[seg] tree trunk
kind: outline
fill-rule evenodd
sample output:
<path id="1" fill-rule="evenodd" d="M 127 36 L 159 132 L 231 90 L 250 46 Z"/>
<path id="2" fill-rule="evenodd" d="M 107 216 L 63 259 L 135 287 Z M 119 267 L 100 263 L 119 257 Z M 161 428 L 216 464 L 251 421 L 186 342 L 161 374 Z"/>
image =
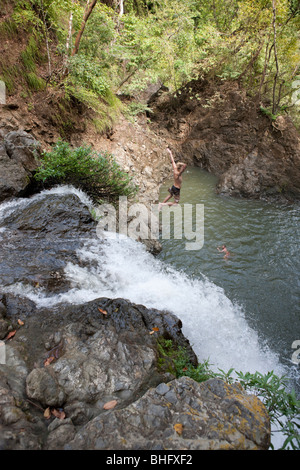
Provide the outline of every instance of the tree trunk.
<path id="1" fill-rule="evenodd" d="M 68 34 L 66 42 L 66 48 L 63 65 L 63 75 L 65 75 L 68 67 L 69 52 L 71 39 L 72 35 L 73 16 L 73 12 L 71 11 L 69 19 L 69 27 Z"/>
<path id="2" fill-rule="evenodd" d="M 95 6 L 97 2 L 97 0 L 92 0 L 91 4 L 89 0 L 88 0 L 86 6 L 80 30 L 77 35 L 75 41 L 74 47 L 72 52 L 72 56 L 78 53 L 80 41 L 84 31 L 85 27 L 90 15 L 91 15 L 92 11 Z"/>
<path id="3" fill-rule="evenodd" d="M 124 0 L 119 0 L 119 17 L 123 17 L 122 16 L 124 13 Z"/>
<path id="4" fill-rule="evenodd" d="M 279 72 L 278 58 L 277 56 L 276 35 L 276 0 L 272 0 L 273 14 L 273 32 L 274 36 L 273 45 L 274 53 L 276 68 L 273 85 L 273 98 L 272 113 L 274 116 L 277 110 L 277 107 L 279 103 L 276 103 L 276 92 L 277 80 Z"/>

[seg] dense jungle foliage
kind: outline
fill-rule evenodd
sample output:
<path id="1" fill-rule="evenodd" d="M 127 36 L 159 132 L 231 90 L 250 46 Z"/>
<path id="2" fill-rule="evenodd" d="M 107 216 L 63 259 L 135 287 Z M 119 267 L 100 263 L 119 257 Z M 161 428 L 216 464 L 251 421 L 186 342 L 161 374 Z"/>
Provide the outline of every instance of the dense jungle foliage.
<path id="1" fill-rule="evenodd" d="M 46 86 L 63 91 L 65 98 L 77 100 L 97 112 L 96 122 L 100 131 L 106 128 L 107 115 L 112 122 L 123 107 L 118 97 L 122 94 L 132 96 L 138 100 L 139 94 L 150 83 L 162 83 L 175 93 L 180 91 L 180 87 L 196 78 L 218 78 L 224 80 L 238 80 L 252 95 L 257 97 L 263 108 L 273 117 L 286 110 L 296 116 L 295 104 L 299 99 L 300 73 L 299 69 L 300 57 L 299 46 L 300 0 L 154 0 L 0 0 L 0 40 L 22 36 L 25 43 L 16 61 L 10 64 L 0 55 L 0 78 L 5 82 L 8 93 L 13 93 L 21 77 L 25 93 L 43 90 Z M 126 110 L 133 115 L 143 109 L 133 103 Z"/>

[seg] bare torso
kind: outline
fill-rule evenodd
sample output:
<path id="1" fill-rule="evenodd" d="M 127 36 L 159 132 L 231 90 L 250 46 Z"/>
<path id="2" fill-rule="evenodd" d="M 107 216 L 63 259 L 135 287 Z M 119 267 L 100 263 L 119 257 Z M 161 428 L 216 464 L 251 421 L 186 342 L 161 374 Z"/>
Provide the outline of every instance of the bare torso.
<path id="1" fill-rule="evenodd" d="M 174 186 L 180 189 L 181 188 L 182 180 L 182 172 L 178 172 L 177 170 L 174 170 Z"/>

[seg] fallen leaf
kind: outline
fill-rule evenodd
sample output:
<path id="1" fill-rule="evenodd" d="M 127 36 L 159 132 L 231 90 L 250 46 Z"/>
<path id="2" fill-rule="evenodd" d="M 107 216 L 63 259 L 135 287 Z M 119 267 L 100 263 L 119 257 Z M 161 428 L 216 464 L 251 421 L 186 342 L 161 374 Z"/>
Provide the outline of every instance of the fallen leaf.
<path id="1" fill-rule="evenodd" d="M 24 323 L 22 320 L 18 319 L 18 323 L 21 327 L 22 325 L 23 327 Z"/>
<path id="2" fill-rule="evenodd" d="M 174 426 L 174 430 L 176 431 L 178 435 L 181 435 L 183 430 L 183 425 L 180 423 L 176 423 Z"/>
<path id="3" fill-rule="evenodd" d="M 64 411 L 62 410 L 52 409 L 51 412 L 54 416 L 62 420 L 65 419 L 65 415 L 66 416 Z"/>
<path id="4" fill-rule="evenodd" d="M 155 333 L 154 331 L 150 331 L 149 334 L 151 335 Z"/>
<path id="5" fill-rule="evenodd" d="M 102 309 L 98 307 L 99 312 L 105 315 L 107 315 L 107 311 Z"/>
<path id="6" fill-rule="evenodd" d="M 6 336 L 5 340 L 9 340 L 11 338 L 16 334 L 16 330 L 13 331 L 12 331 Z"/>
<path id="7" fill-rule="evenodd" d="M 159 328 L 157 327 L 153 327 L 152 329 L 154 332 L 159 331 Z"/>
<path id="8" fill-rule="evenodd" d="M 55 357 L 53 356 L 51 356 L 47 358 L 44 362 L 44 366 L 47 366 L 51 364 L 51 361 L 52 363 L 54 359 L 55 361 Z"/>
<path id="9" fill-rule="evenodd" d="M 104 404 L 103 409 L 110 410 L 108 409 L 113 409 L 117 404 L 117 400 L 113 400 L 111 401 L 110 401 Z"/>
<path id="10" fill-rule="evenodd" d="M 51 415 L 51 412 L 49 406 L 44 412 L 44 416 L 46 419 L 50 419 Z"/>

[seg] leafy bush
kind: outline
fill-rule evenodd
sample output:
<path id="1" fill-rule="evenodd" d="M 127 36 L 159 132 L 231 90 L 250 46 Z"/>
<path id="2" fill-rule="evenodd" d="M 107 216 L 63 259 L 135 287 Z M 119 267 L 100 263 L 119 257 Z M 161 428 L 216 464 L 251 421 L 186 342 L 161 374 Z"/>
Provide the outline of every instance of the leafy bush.
<path id="1" fill-rule="evenodd" d="M 300 402 L 297 398 L 294 390 L 287 392 L 287 383 L 285 377 L 280 378 L 271 371 L 266 374 L 255 372 L 255 374 L 238 372 L 237 376 L 240 383 L 245 389 L 257 394 L 260 397 L 267 409 L 272 422 L 278 425 L 285 438 L 282 448 L 285 449 L 289 447 L 294 450 L 300 450 L 300 437 L 299 433 L 300 425 Z"/>
<path id="2" fill-rule="evenodd" d="M 138 188 L 132 183 L 132 178 L 128 176 L 126 172 L 122 170 L 111 154 L 107 153 L 101 154 L 94 151 L 88 146 L 82 146 L 75 148 L 71 148 L 68 142 L 59 140 L 50 152 L 44 152 L 41 164 L 35 175 L 35 180 L 43 182 L 45 186 L 51 186 L 57 184 L 71 184 L 83 190 L 96 202 L 105 199 L 113 201 L 122 195 L 127 196 L 133 196 Z"/>
<path id="3" fill-rule="evenodd" d="M 78 85 L 79 84 L 84 87 L 100 96 L 105 97 L 107 92 L 109 91 L 109 85 L 103 71 L 97 62 L 91 58 L 79 54 L 75 56 L 70 58 L 70 63 L 69 65 L 71 73 L 71 77 L 74 82 Z"/>

